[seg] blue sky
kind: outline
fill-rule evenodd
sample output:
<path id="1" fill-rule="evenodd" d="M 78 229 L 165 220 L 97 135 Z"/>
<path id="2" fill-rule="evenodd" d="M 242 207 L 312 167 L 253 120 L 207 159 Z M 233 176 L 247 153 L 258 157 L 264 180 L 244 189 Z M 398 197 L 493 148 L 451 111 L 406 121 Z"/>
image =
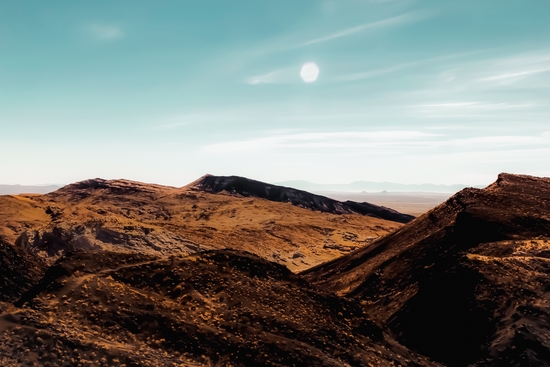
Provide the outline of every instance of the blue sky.
<path id="1" fill-rule="evenodd" d="M 321 183 L 344 183 L 360 180 L 408 183 L 481 184 L 492 182 L 500 171 L 550 176 L 550 2 L 543 0 L 449 0 L 230 1 L 25 1 L 0 2 L 0 184 L 67 183 L 92 177 L 123 178 L 181 186 L 206 173 L 241 175 L 272 182 L 301 179 Z M 299 76 L 303 64 L 314 62 L 320 71 L 316 82 L 306 83 Z"/>

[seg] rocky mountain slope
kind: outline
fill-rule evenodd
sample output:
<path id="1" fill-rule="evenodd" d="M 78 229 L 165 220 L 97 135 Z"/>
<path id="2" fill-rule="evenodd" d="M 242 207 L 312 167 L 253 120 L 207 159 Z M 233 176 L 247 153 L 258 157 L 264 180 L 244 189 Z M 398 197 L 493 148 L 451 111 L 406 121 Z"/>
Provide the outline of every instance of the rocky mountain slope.
<path id="1" fill-rule="evenodd" d="M 394 233 L 348 255 L 308 270 L 303 274 L 305 278 L 323 288 L 360 301 L 371 317 L 388 325 L 401 343 L 448 366 L 549 366 L 550 360 L 550 179 L 519 175 L 501 174 L 496 182 L 484 189 L 464 189 L 436 208 L 413 221 Z"/>
<path id="2" fill-rule="evenodd" d="M 375 205 L 365 202 L 360 203 L 352 201 L 341 202 L 324 196 L 313 194 L 306 191 L 280 186 L 270 184 L 237 176 L 218 176 L 206 175 L 188 186 L 194 189 L 215 193 L 224 192 L 245 197 L 256 197 L 278 202 L 288 202 L 296 206 L 313 210 L 336 214 L 358 214 L 370 216 L 402 223 L 407 223 L 415 218 L 411 215 L 400 213 L 392 209 Z"/>
<path id="3" fill-rule="evenodd" d="M 97 253 L 70 253 L 60 259 L 12 305 L 4 305 L 0 320 L 0 364 L 4 366 L 263 366 L 438 366 L 403 347 L 365 315 L 359 303 L 316 290 L 283 266 L 262 259 L 249 253 L 229 250 L 217 250 L 184 257 L 154 258 L 142 255 L 101 252 Z"/>
<path id="4" fill-rule="evenodd" d="M 176 188 L 130 181 L 93 179 L 69 185 L 47 195 L 0 196 L 0 237 L 51 264 L 66 252 L 74 250 L 137 253 L 158 256 L 189 254 L 204 250 L 230 248 L 249 251 L 298 271 L 329 260 L 368 244 L 400 227 L 400 223 L 354 213 L 340 214 L 317 211 L 298 207 L 286 202 L 275 202 L 259 197 L 239 197 L 225 193 L 212 193 L 190 187 Z"/>
<path id="5" fill-rule="evenodd" d="M 46 267 L 39 261 L 31 256 L 27 256 L 19 249 L 1 240 L 0 241 L 0 302 L 12 302 L 19 298 L 22 294 L 40 279 Z"/>
<path id="6" fill-rule="evenodd" d="M 215 194 L 191 187 L 174 188 L 123 181 L 91 180 L 71 185 L 49 195 L 0 197 L 1 233 L 0 250 L 0 365 L 89 366 L 419 366 L 479 367 L 500 366 L 550 366 L 550 179 L 501 173 L 495 183 L 484 189 L 464 189 L 431 211 L 405 225 L 357 214 L 333 214 L 225 191 Z M 373 223 L 394 224 L 396 231 L 373 242 L 363 241 L 355 251 L 295 275 L 285 265 L 304 257 L 269 256 L 274 249 L 263 244 L 261 234 L 290 240 L 270 243 L 295 250 L 299 238 L 301 249 L 319 249 L 319 243 L 306 242 L 305 237 L 320 234 L 325 247 L 328 235 L 359 243 L 357 233 L 379 229 Z"/>

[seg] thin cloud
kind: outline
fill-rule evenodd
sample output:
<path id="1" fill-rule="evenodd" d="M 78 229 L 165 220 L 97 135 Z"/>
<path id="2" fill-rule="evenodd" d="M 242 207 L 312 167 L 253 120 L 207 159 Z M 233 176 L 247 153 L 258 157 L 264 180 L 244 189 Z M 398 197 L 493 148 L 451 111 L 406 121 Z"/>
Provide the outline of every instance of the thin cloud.
<path id="1" fill-rule="evenodd" d="M 488 77 L 480 79 L 480 81 L 503 81 L 511 79 L 521 78 L 535 74 L 541 73 L 545 72 L 550 71 L 550 66 L 549 68 L 545 68 L 536 70 L 532 70 L 515 72 L 496 75 L 491 77 Z"/>
<path id="2" fill-rule="evenodd" d="M 513 109 L 530 108 L 536 105 L 533 103 L 520 103 L 516 104 L 506 103 L 493 103 L 471 102 L 450 102 L 446 103 L 422 104 L 413 106 L 410 107 L 425 109 L 439 110 L 440 111 L 443 109 L 449 110 L 464 109 L 487 110 L 504 110 Z"/>
<path id="3" fill-rule="evenodd" d="M 125 35 L 121 28 L 115 25 L 107 25 L 95 24 L 88 27 L 90 32 L 96 39 L 101 40 L 113 40 L 123 38 Z"/>
<path id="4" fill-rule="evenodd" d="M 410 68 L 427 64 L 460 58 L 465 56 L 469 56 L 480 53 L 482 51 L 474 51 L 472 52 L 467 52 L 440 56 L 404 63 L 395 65 L 385 68 L 350 74 L 333 78 L 333 81 L 338 82 L 343 82 L 354 81 L 372 78 L 383 75 Z"/>
<path id="5" fill-rule="evenodd" d="M 275 135 L 247 140 L 232 141 L 203 146 L 203 150 L 210 153 L 227 152 L 250 151 L 280 148 L 284 149 L 293 148 L 334 148 L 341 147 L 354 148 L 380 146 L 402 146 L 405 144 L 418 144 L 417 139 L 425 139 L 439 136 L 439 134 L 427 133 L 415 131 L 402 130 L 404 131 L 384 131 L 362 132 L 353 131 L 335 132 L 320 132 L 308 133 L 286 134 Z"/>
<path id="6" fill-rule="evenodd" d="M 360 149 L 363 153 L 370 151 L 386 154 L 402 153 L 406 151 L 420 153 L 424 151 L 431 151 L 442 148 L 454 150 L 482 151 L 508 149 L 547 147 L 550 142 L 550 134 L 546 132 L 536 135 L 496 135 L 474 136 L 453 139 L 453 135 L 428 133 L 421 131 L 399 130 L 401 131 L 381 131 L 361 132 L 356 131 L 277 134 L 245 140 L 231 141 L 203 146 L 201 150 L 206 153 L 234 153 L 255 151 L 299 149 L 331 148 L 340 149 L 342 153 L 348 150 Z"/>
<path id="7" fill-rule="evenodd" d="M 487 59 L 467 62 L 460 65 L 455 65 L 452 72 L 447 72 L 447 76 L 440 85 L 447 90 L 453 89 L 457 91 L 465 91 L 473 89 L 483 90 L 490 89 L 513 88 L 517 86 L 522 88 L 529 87 L 535 88 L 547 86 L 547 78 L 530 78 L 535 75 L 539 76 L 550 71 L 550 51 L 543 51 L 521 54 L 512 57 L 508 56 L 499 58 Z"/>
<path id="8" fill-rule="evenodd" d="M 431 17 L 434 13 L 426 11 L 416 11 L 377 21 L 362 24 L 349 28 L 337 31 L 320 37 L 307 40 L 296 43 L 296 39 L 305 38 L 294 34 L 293 35 L 277 39 L 270 44 L 264 47 L 263 46 L 258 49 L 249 51 L 249 56 L 256 56 L 261 54 L 286 51 L 302 48 L 312 45 L 326 42 L 341 38 L 355 35 L 370 30 L 389 28 L 417 22 L 424 19 Z"/>
<path id="9" fill-rule="evenodd" d="M 298 73 L 300 72 L 298 67 L 294 68 L 290 67 L 280 69 L 264 74 L 248 78 L 245 81 L 245 83 L 253 85 L 264 84 L 291 84 L 299 82 Z"/>
<path id="10" fill-rule="evenodd" d="M 414 22 L 426 18 L 427 14 L 425 13 L 410 13 L 374 22 L 364 24 L 339 31 L 322 37 L 310 40 L 299 45 L 295 48 L 299 48 L 319 43 L 330 41 L 335 39 L 349 36 L 371 29 L 386 28 Z"/>

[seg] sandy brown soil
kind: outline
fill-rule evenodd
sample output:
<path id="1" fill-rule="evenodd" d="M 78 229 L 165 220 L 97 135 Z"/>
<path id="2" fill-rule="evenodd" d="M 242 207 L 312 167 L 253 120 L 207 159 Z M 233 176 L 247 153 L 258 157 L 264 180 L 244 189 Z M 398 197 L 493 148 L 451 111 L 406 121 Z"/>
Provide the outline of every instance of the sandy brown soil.
<path id="1" fill-rule="evenodd" d="M 73 250 L 134 252 L 159 256 L 187 254 L 202 250 L 228 248 L 245 250 L 282 264 L 294 271 L 299 271 L 340 256 L 368 244 L 400 227 L 400 223 L 357 214 L 335 214 L 305 209 L 289 204 L 251 197 L 238 197 L 224 193 L 215 194 L 189 188 L 175 188 L 121 180 L 107 181 L 98 179 L 70 185 L 48 195 L 0 196 L 0 237 L 44 259 L 50 264 L 67 251 Z"/>

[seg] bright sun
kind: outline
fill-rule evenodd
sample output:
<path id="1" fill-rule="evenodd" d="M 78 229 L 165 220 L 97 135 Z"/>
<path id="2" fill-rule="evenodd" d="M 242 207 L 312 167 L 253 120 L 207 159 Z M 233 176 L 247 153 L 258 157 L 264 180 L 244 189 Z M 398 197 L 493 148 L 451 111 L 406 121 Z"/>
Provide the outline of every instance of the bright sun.
<path id="1" fill-rule="evenodd" d="M 316 64 L 312 62 L 308 62 L 303 65 L 300 72 L 300 75 L 304 82 L 309 83 L 314 82 L 317 80 L 319 73 L 319 69 L 317 65 Z"/>

